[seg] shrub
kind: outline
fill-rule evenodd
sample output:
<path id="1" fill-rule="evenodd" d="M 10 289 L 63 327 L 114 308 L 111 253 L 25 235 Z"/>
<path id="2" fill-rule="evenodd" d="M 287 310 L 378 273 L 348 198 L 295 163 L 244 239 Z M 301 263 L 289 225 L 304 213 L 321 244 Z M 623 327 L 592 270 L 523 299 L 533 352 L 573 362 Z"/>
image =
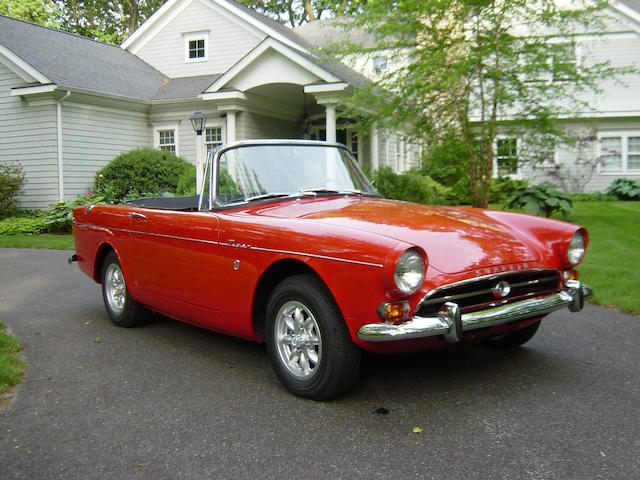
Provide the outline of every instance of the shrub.
<path id="1" fill-rule="evenodd" d="M 528 180 L 513 179 L 509 177 L 499 177 L 492 180 L 489 199 L 490 203 L 499 203 L 504 202 L 514 194 L 514 192 L 527 188 L 528 184 Z"/>
<path id="2" fill-rule="evenodd" d="M 556 212 L 562 213 L 563 217 L 568 218 L 572 205 L 571 197 L 567 193 L 559 192 L 554 185 L 542 184 L 515 190 L 506 203 L 505 207 L 513 209 L 523 209 L 528 213 L 536 215 L 544 214 L 544 216 L 549 217 Z"/>
<path id="3" fill-rule="evenodd" d="M 16 164 L 0 164 L 0 217 L 6 216 L 12 212 L 15 202 L 15 198 L 17 195 L 24 182 L 24 174 L 21 166 Z"/>
<path id="4" fill-rule="evenodd" d="M 423 161 L 422 172 L 427 175 L 440 184 L 451 189 L 450 196 L 454 203 L 459 204 L 467 204 L 471 203 L 471 192 L 469 176 L 469 165 L 468 160 L 469 156 L 464 142 L 456 132 L 451 132 L 442 138 L 440 142 L 432 145 L 426 152 Z"/>
<path id="5" fill-rule="evenodd" d="M 11 217 L 0 220 L 0 235 L 17 235 L 21 234 L 26 235 L 37 235 L 47 231 L 47 225 L 45 225 L 42 218 L 25 216 L 21 217 Z"/>
<path id="6" fill-rule="evenodd" d="M 121 154 L 96 173 L 95 180 L 95 186 L 98 193 L 108 193 L 116 200 L 121 200 L 128 197 L 155 195 L 160 192 L 175 192 L 180 178 L 184 174 L 192 167 L 190 163 L 176 156 L 172 152 L 156 150 L 148 148 L 142 148 Z"/>
<path id="7" fill-rule="evenodd" d="M 410 170 L 401 174 L 394 173 L 390 167 L 382 167 L 372 175 L 376 188 L 380 194 L 387 198 L 426 204 L 448 203 L 452 193 L 450 189 L 440 184 L 428 176 L 417 170 Z"/>
<path id="8" fill-rule="evenodd" d="M 176 191 L 176 195 L 196 195 L 196 170 L 194 165 L 190 165 L 191 168 L 186 171 L 182 175 L 179 179 L 177 185 Z"/>
<path id="9" fill-rule="evenodd" d="M 42 222 L 47 230 L 51 232 L 67 232 L 71 231 L 73 222 L 73 209 L 79 206 L 93 204 L 106 203 L 104 197 L 93 194 L 88 194 L 77 197 L 74 201 L 63 200 L 49 206 L 44 212 L 44 216 Z"/>
<path id="10" fill-rule="evenodd" d="M 613 195 L 620 200 L 640 200 L 640 181 L 625 178 L 621 178 L 613 181 L 606 193 Z"/>

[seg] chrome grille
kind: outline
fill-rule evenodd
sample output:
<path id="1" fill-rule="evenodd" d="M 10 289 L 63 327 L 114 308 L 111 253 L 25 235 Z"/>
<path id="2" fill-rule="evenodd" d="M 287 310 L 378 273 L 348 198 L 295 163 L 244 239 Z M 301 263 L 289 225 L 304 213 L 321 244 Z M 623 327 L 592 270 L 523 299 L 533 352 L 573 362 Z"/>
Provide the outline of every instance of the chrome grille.
<path id="1" fill-rule="evenodd" d="M 458 304 L 462 312 L 471 312 L 494 306 L 500 305 L 527 298 L 549 295 L 559 291 L 561 287 L 559 270 L 544 269 L 546 270 L 528 270 L 504 273 L 477 278 L 437 288 L 429 293 L 422 301 L 416 313 L 419 317 L 434 317 L 446 302 L 452 302 Z M 502 282 L 507 282 L 510 290 L 506 295 L 502 296 L 498 293 L 494 294 L 494 290 L 498 290 L 498 284 Z"/>

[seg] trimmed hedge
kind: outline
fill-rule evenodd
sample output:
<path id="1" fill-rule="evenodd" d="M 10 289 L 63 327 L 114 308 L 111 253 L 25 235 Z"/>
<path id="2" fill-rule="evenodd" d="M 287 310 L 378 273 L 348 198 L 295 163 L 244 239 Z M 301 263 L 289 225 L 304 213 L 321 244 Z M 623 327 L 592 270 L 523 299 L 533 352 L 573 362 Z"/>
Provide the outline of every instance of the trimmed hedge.
<path id="1" fill-rule="evenodd" d="M 194 167 L 185 160 L 178 157 L 171 152 L 146 148 L 142 148 L 123 153 L 116 157 L 103 168 L 96 173 L 95 180 L 96 193 L 103 194 L 111 199 L 121 200 L 127 197 L 156 195 L 162 192 L 175 192 L 180 178 Z"/>

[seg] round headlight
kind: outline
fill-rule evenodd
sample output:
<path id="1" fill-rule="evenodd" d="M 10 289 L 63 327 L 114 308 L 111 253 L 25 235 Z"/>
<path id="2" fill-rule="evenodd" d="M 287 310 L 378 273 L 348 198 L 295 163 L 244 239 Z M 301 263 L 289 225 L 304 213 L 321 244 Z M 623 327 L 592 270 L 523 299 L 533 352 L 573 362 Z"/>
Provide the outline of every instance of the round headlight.
<path id="1" fill-rule="evenodd" d="M 399 291 L 407 295 L 415 293 L 420 286 L 424 278 L 425 268 L 425 264 L 421 255 L 415 250 L 409 249 L 403 253 L 397 261 L 394 273 L 394 282 Z"/>
<path id="2" fill-rule="evenodd" d="M 579 230 L 572 236 L 569 242 L 566 253 L 566 258 L 570 265 L 574 266 L 580 263 L 585 253 L 585 238 L 583 232 Z"/>

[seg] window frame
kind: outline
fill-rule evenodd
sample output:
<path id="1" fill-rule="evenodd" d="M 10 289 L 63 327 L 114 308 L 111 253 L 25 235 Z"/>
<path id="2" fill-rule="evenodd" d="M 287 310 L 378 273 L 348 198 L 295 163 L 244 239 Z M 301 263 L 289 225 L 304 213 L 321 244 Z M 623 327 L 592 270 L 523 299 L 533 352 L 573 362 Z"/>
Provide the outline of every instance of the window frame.
<path id="1" fill-rule="evenodd" d="M 518 177 L 520 174 L 520 161 L 521 141 L 518 136 L 500 135 L 495 138 L 494 143 L 493 168 L 493 177 Z M 511 141 L 515 142 L 515 156 L 511 155 L 507 156 L 503 155 L 498 155 L 498 144 L 502 141 Z M 500 171 L 500 159 L 511 159 L 515 160 L 515 171 L 510 171 L 503 174 Z"/>
<path id="2" fill-rule="evenodd" d="M 225 133 L 223 125 L 206 125 L 203 134 L 204 139 L 205 151 L 208 155 L 209 149 L 209 145 L 215 145 L 219 146 L 224 145 L 225 141 Z M 216 141 L 208 142 L 207 139 L 207 130 L 219 129 L 220 135 L 220 142 Z"/>
<path id="3" fill-rule="evenodd" d="M 640 138 L 640 130 L 629 130 L 627 131 L 608 131 L 598 132 L 597 139 L 598 137 L 597 154 L 599 159 L 603 157 L 602 139 L 607 138 L 620 138 L 621 147 L 620 152 L 620 170 L 604 170 L 602 163 L 599 163 L 597 173 L 603 175 L 612 175 L 612 176 L 624 174 L 640 174 L 640 167 L 632 169 L 629 168 L 629 155 L 640 155 L 640 150 L 636 151 L 629 151 L 629 138 L 634 137 Z"/>
<path id="4" fill-rule="evenodd" d="M 185 63 L 192 63 L 203 62 L 208 61 L 209 43 L 209 31 L 199 31 L 197 32 L 191 32 L 183 34 L 185 42 Z M 196 41 L 203 41 L 204 43 L 203 49 L 205 54 L 201 57 L 190 58 L 190 42 Z"/>
<path id="5" fill-rule="evenodd" d="M 153 130 L 154 140 L 154 148 L 157 150 L 171 151 L 177 156 L 179 156 L 179 144 L 178 125 L 172 124 L 155 125 Z M 173 131 L 173 136 L 174 144 L 161 144 L 160 139 L 161 132 L 165 132 L 168 131 Z M 167 146 L 173 146 L 173 150 L 165 148 Z"/>

